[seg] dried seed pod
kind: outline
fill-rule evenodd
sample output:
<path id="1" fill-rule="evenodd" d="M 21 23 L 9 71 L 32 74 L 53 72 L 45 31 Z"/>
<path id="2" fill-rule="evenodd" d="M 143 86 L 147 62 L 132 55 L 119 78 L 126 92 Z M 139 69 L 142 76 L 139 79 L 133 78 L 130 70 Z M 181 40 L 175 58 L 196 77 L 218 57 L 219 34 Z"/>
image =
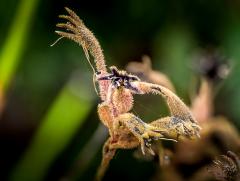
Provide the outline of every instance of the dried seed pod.
<path id="1" fill-rule="evenodd" d="M 217 180 L 228 181 L 239 181 L 240 179 L 240 160 L 238 156 L 234 153 L 228 150 L 227 155 L 222 155 L 213 161 L 214 163 L 209 169 L 210 172 L 214 175 Z"/>

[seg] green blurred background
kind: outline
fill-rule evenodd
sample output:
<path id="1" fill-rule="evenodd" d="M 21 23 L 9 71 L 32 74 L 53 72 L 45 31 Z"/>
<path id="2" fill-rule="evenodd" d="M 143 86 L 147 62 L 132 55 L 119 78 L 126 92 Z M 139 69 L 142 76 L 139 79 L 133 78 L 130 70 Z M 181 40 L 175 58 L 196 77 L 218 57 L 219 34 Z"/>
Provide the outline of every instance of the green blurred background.
<path id="1" fill-rule="evenodd" d="M 80 1 L 16 0 L 0 0 L 0 85 L 5 96 L 6 104 L 0 118 L 0 180 L 92 180 L 101 158 L 101 147 L 107 135 L 106 130 L 100 126 L 96 110 L 100 100 L 94 92 L 92 81 L 92 71 L 85 58 L 81 47 L 68 40 L 62 40 L 54 46 L 49 46 L 59 37 L 54 33 L 56 23 L 60 22 L 58 15 L 66 13 L 64 7 L 66 6 L 74 10 L 94 33 L 100 42 L 106 57 L 107 65 L 115 65 L 123 69 L 129 61 L 141 61 L 142 55 L 149 55 L 152 59 L 154 69 L 162 71 L 168 75 L 176 87 L 177 93 L 185 102 L 190 103 L 190 91 L 193 81 L 199 77 L 193 67 L 193 55 L 200 50 L 214 48 L 229 59 L 232 70 L 229 77 L 223 82 L 215 100 L 216 113 L 228 117 L 236 126 L 240 127 L 240 116 L 239 112 L 240 100 L 240 2 L 236 0 L 184 0 L 180 1 L 174 0 L 165 1 L 157 0 L 143 1 L 139 0 L 103 1 Z M 105 180 L 149 180 L 156 170 L 153 163 L 134 159 L 132 150 L 119 150 L 107 173 Z M 151 97 L 147 100 L 137 96 L 133 112 L 147 120 L 151 120 L 167 114 L 162 100 Z"/>

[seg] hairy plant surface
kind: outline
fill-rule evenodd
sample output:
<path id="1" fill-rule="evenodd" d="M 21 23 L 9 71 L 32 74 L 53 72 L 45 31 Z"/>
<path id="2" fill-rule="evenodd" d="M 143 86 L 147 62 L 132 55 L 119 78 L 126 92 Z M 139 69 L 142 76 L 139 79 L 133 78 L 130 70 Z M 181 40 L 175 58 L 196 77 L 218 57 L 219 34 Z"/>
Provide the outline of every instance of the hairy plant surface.
<path id="1" fill-rule="evenodd" d="M 94 79 L 98 84 L 100 97 L 102 102 L 98 106 L 98 113 L 101 121 L 109 130 L 110 137 L 108 139 L 105 143 L 103 149 L 103 156 L 101 165 L 98 171 L 97 178 L 100 180 L 103 176 L 108 166 L 110 161 L 114 156 L 117 149 L 130 149 L 140 146 L 143 154 L 147 152 L 154 155 L 155 154 L 151 147 L 151 146 L 154 141 L 163 139 L 175 141 L 182 138 L 186 138 L 193 139 L 199 137 L 200 127 L 191 113 L 188 107 L 183 103 L 181 99 L 166 87 L 156 84 L 141 81 L 139 77 L 128 73 L 124 70 L 120 70 L 114 66 L 109 67 L 110 72 L 107 69 L 101 47 L 92 32 L 86 27 L 82 21 L 73 11 L 68 8 L 66 8 L 69 15 L 59 15 L 60 18 L 67 20 L 66 23 L 57 24 L 57 27 L 64 29 L 66 31 L 56 31 L 60 38 L 64 37 L 72 40 L 81 45 L 89 62 L 90 62 L 89 52 L 94 59 L 96 66 L 96 70 L 92 67 L 94 71 Z M 154 94 L 162 96 L 165 100 L 170 110 L 170 116 L 158 119 L 149 123 L 146 123 L 134 114 L 130 112 L 133 106 L 134 100 L 133 94 Z"/>
<path id="2" fill-rule="evenodd" d="M 215 163 L 210 167 L 209 171 L 214 175 L 217 180 L 226 181 L 239 181 L 240 179 L 240 158 L 233 152 L 228 150 L 227 155 L 222 155 L 213 161 Z"/>

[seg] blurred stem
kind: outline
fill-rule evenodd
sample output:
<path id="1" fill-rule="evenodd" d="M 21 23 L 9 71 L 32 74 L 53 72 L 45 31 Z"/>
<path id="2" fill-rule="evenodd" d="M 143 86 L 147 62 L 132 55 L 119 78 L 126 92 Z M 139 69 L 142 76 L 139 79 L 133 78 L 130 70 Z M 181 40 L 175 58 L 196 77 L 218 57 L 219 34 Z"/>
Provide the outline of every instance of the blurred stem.
<path id="1" fill-rule="evenodd" d="M 33 138 L 32 142 L 20 161 L 16 168 L 13 172 L 10 179 L 12 181 L 17 181 L 22 180 L 26 181 L 31 180 L 38 181 L 43 180 L 46 175 L 49 168 L 53 162 L 66 147 L 82 124 L 86 118 L 92 106 L 92 102 L 90 98 L 86 92 L 82 92 L 83 88 L 82 86 L 80 90 L 76 89 L 76 82 L 73 82 L 72 86 L 66 86 L 61 92 L 51 107 L 43 120 L 41 125 Z M 79 97 L 75 94 L 80 92 Z M 77 90 L 72 90 L 73 87 Z"/>
<path id="2" fill-rule="evenodd" d="M 91 162 L 96 155 L 97 153 L 104 143 L 105 140 L 107 139 L 108 133 L 107 129 L 100 123 L 98 127 L 91 138 L 89 140 L 85 146 L 83 148 L 78 156 L 78 157 L 72 166 L 63 180 L 77 180 L 86 170 L 89 166 Z"/>
<path id="3" fill-rule="evenodd" d="M 20 57 L 22 54 L 25 46 L 26 40 L 27 35 L 29 34 L 29 30 L 31 22 L 33 18 L 33 14 L 36 8 L 38 1 L 39 0 L 22 0 L 19 5 L 13 22 L 10 28 L 8 36 L 7 35 L 6 41 L 0 53 L 0 86 L 2 89 L 2 94 L 6 91 L 12 78 L 17 66 L 19 63 Z"/>
<path id="4" fill-rule="evenodd" d="M 1 115 L 4 105 L 4 98 L 2 88 L 0 84 L 0 117 L 1 119 Z"/>

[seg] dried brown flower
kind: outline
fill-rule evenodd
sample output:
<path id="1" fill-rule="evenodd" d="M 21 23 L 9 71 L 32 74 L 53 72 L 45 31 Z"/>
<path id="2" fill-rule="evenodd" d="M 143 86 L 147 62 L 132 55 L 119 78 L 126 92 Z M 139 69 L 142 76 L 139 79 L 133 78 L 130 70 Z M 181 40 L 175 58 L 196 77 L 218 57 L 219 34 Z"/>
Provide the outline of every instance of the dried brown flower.
<path id="1" fill-rule="evenodd" d="M 182 100 L 171 91 L 163 86 L 142 81 L 136 76 L 128 73 L 123 70 L 119 70 L 114 66 L 109 67 L 110 72 L 107 72 L 102 50 L 97 40 L 89 29 L 85 26 L 80 18 L 70 9 L 66 8 L 69 15 L 62 15 L 59 17 L 69 21 L 66 23 L 57 24 L 57 27 L 63 28 L 68 32 L 58 31 L 55 32 L 62 37 L 65 37 L 79 43 L 83 48 L 88 60 L 89 60 L 88 51 L 93 57 L 96 64 L 95 79 L 99 85 L 100 95 L 102 103 L 98 105 L 98 111 L 99 117 L 102 122 L 109 130 L 110 135 L 103 148 L 103 156 L 101 165 L 98 171 L 97 179 L 101 180 L 107 168 L 117 149 L 130 149 L 140 146 L 144 155 L 146 151 L 154 155 L 151 145 L 155 140 L 160 140 L 162 139 L 174 141 L 181 138 L 188 138 L 193 139 L 199 137 L 200 128 L 191 113 L 189 109 L 182 101 Z M 131 112 L 134 100 L 133 95 L 136 94 L 154 94 L 161 95 L 166 101 L 170 111 L 171 116 L 159 119 L 148 124 L 143 121 Z"/>

